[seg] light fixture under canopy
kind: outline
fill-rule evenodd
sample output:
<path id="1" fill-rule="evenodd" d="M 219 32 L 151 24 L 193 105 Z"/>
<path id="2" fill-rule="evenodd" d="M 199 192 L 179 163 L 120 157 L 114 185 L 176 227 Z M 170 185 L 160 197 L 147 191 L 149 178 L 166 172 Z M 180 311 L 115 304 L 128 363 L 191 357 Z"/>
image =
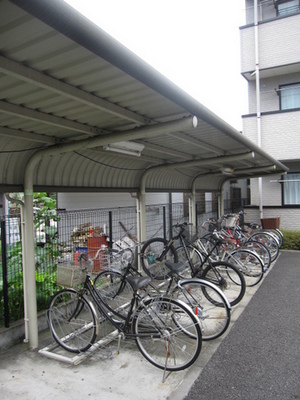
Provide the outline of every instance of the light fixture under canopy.
<path id="1" fill-rule="evenodd" d="M 117 152 L 119 153 L 136 156 L 141 156 L 142 150 L 146 147 L 142 144 L 130 141 L 121 141 L 114 143 L 106 145 L 102 147 L 107 151 Z"/>

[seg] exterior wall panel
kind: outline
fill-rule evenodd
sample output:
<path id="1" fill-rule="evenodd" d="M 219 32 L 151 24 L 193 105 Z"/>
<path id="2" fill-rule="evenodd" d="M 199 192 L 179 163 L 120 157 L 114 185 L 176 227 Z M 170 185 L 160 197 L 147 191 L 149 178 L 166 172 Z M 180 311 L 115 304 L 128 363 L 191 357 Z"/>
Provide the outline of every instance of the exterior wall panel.
<path id="1" fill-rule="evenodd" d="M 291 111 L 289 112 L 281 112 L 263 115 L 261 117 L 262 148 L 275 158 L 282 161 L 287 160 L 299 160 L 300 138 L 300 111 Z M 257 129 L 256 125 L 257 123 L 256 116 L 243 118 L 243 132 L 246 137 L 255 143 L 257 143 Z"/>
<path id="2" fill-rule="evenodd" d="M 287 18 L 283 18 L 260 24 L 258 31 L 259 60 L 260 64 L 260 69 L 266 69 L 290 64 L 299 63 L 299 51 L 295 51 L 295 49 L 299 48 L 300 24 L 300 15 L 298 14 Z M 240 30 L 241 36 L 241 71 L 244 72 L 255 71 L 255 50 L 254 46 L 255 42 L 254 30 L 254 26 L 249 26 Z"/>

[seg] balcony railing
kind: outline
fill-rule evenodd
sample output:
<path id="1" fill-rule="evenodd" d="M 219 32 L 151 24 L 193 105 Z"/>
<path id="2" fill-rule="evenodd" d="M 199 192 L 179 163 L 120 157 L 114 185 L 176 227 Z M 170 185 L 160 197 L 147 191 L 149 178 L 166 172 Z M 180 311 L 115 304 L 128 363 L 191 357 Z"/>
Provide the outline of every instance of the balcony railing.
<path id="1" fill-rule="evenodd" d="M 268 0 L 259 2 L 257 15 L 258 17 L 258 22 L 266 21 L 272 19 L 289 16 L 300 12 L 300 6 L 298 1 L 283 2 L 281 1 Z M 246 24 L 254 24 L 254 5 L 246 8 L 245 12 L 246 16 Z"/>

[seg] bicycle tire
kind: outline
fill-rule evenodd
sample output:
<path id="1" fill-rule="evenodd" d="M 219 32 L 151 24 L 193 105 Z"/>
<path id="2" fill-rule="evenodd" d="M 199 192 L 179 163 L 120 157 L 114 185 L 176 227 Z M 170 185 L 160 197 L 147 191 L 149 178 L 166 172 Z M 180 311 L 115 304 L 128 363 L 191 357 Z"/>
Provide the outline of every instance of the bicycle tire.
<path id="1" fill-rule="evenodd" d="M 270 253 L 271 257 L 271 262 L 273 262 L 277 259 L 279 252 L 279 245 L 277 240 L 271 233 L 267 232 L 257 232 L 250 236 L 249 240 L 255 240 L 259 241 L 265 245 L 266 245 Z"/>
<path id="2" fill-rule="evenodd" d="M 94 283 L 94 288 L 96 289 L 101 300 L 109 311 L 112 313 L 111 317 L 116 321 L 125 320 L 127 316 L 128 309 L 130 305 L 133 294 L 133 289 L 129 282 L 127 281 L 125 276 L 121 273 L 117 271 L 109 270 L 104 270 L 95 277 Z"/>
<path id="3" fill-rule="evenodd" d="M 202 338 L 199 320 L 192 312 L 187 305 L 177 300 L 165 297 L 156 297 L 145 302 L 143 306 L 139 307 L 134 316 L 132 322 L 132 327 L 138 349 L 145 358 L 153 365 L 166 371 L 180 371 L 192 365 L 196 360 L 200 353 L 202 345 Z"/>
<path id="4" fill-rule="evenodd" d="M 246 285 L 244 277 L 242 273 L 235 266 L 224 261 L 218 261 L 216 262 L 211 262 L 203 271 L 199 277 L 205 279 L 214 284 L 222 290 L 229 302 L 231 306 L 238 304 L 244 296 L 246 289 Z"/>
<path id="5" fill-rule="evenodd" d="M 247 249 L 242 249 L 240 248 L 233 251 L 227 256 L 226 261 L 233 265 L 237 266 L 244 275 L 245 282 L 247 287 L 251 287 L 257 285 L 262 279 L 264 275 L 264 265 L 261 259 L 256 253 L 251 251 Z"/>
<path id="6" fill-rule="evenodd" d="M 202 279 L 192 278 L 179 281 L 177 286 L 173 289 L 172 296 L 173 296 L 187 304 L 198 317 L 200 321 L 202 333 L 202 340 L 207 341 L 215 339 L 219 337 L 225 333 L 230 323 L 231 315 L 231 308 L 229 303 L 223 292 L 217 287 L 211 283 Z"/>
<path id="7" fill-rule="evenodd" d="M 48 324 L 53 337 L 58 344 L 66 350 L 70 352 L 77 353 L 83 352 L 87 350 L 91 347 L 95 340 L 97 332 L 97 317 L 90 303 L 74 289 L 69 288 L 67 289 L 63 289 L 58 292 L 52 297 L 47 313 Z"/>
<path id="8" fill-rule="evenodd" d="M 170 272 L 169 268 L 165 266 L 165 261 L 178 262 L 178 258 L 177 253 L 173 245 L 167 247 L 168 241 L 162 238 L 153 238 L 145 242 L 141 250 L 141 261 L 142 267 L 145 273 L 153 279 L 158 280 L 164 280 L 170 276 Z"/>
<path id="9" fill-rule="evenodd" d="M 277 229 L 273 229 L 267 230 L 268 233 L 268 231 L 275 236 L 278 241 L 279 247 L 279 249 L 282 248 L 283 244 L 283 233 L 279 230 L 281 229 L 275 228 Z"/>
<path id="10" fill-rule="evenodd" d="M 268 249 L 264 244 L 259 241 L 255 240 L 249 240 L 244 243 L 243 244 L 241 248 L 245 248 L 255 252 L 260 257 L 263 262 L 264 266 L 264 271 L 265 271 L 270 267 L 271 263 L 271 257 L 270 253 Z"/>

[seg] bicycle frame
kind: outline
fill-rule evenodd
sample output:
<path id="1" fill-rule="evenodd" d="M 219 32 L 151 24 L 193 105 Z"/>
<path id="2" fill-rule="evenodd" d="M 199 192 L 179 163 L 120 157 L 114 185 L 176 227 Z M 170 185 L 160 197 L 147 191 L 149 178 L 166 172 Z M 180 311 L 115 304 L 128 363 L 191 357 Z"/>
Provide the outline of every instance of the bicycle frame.
<path id="1" fill-rule="evenodd" d="M 114 312 L 109 312 L 106 307 L 97 291 L 93 286 L 93 282 L 88 274 L 87 274 L 82 291 L 83 295 L 86 293 L 90 294 L 98 310 L 113 325 L 119 332 L 123 337 L 131 338 L 144 337 L 148 337 L 159 338 L 162 333 L 160 328 L 152 316 L 148 311 L 144 303 L 144 299 L 138 293 L 138 291 L 135 291 L 131 300 L 129 310 L 126 316 L 125 322 L 118 322 L 112 318 L 111 314 Z M 149 317 L 155 325 L 158 333 L 154 334 L 153 332 L 145 334 L 134 334 L 130 332 L 130 322 L 134 314 L 141 306 L 144 309 Z M 134 305 L 138 305 L 137 309 Z"/>
<path id="2" fill-rule="evenodd" d="M 207 252 L 205 248 L 203 252 L 197 248 L 193 242 L 192 242 L 187 238 L 183 236 L 184 229 L 181 227 L 179 234 L 175 236 L 177 237 L 172 238 L 170 242 L 169 243 L 173 240 L 173 242 L 178 239 L 179 239 L 181 244 L 184 249 L 185 253 L 187 259 L 192 272 L 192 277 L 195 277 L 199 275 L 199 272 L 201 277 L 201 272 L 200 272 L 203 266 L 207 262 L 209 263 L 217 277 L 218 273 L 217 271 L 214 267 L 211 261 L 212 261 L 210 256 L 217 247 L 218 246 L 218 242 L 216 241 L 213 246 L 213 247 L 210 252 Z M 186 241 L 187 241 L 190 246 L 201 254 L 201 257 L 202 261 L 200 267 L 196 269 L 193 263 L 187 248 Z M 218 277 L 219 281 L 222 278 Z"/>

